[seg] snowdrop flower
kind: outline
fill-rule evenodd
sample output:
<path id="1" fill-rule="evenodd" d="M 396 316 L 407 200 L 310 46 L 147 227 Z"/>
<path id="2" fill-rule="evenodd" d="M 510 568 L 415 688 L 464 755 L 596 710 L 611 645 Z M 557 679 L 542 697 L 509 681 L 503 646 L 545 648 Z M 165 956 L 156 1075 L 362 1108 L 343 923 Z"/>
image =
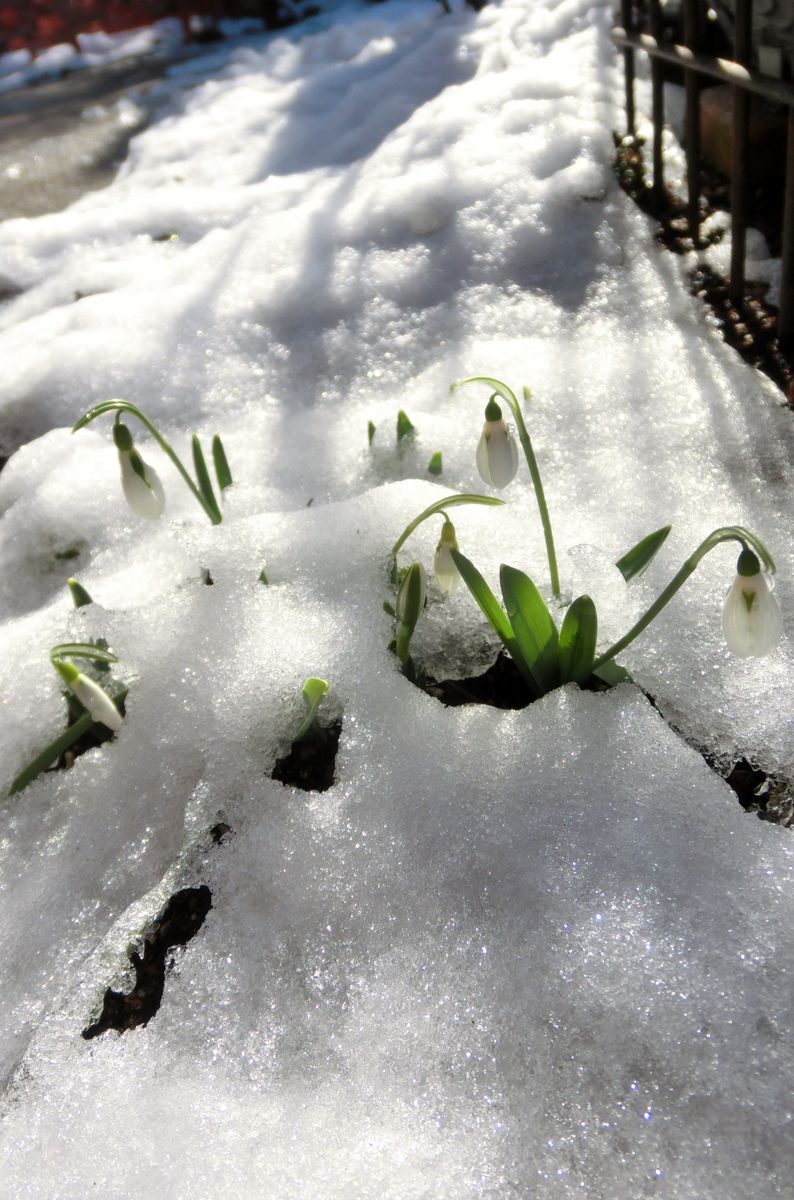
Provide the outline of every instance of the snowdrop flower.
<path id="1" fill-rule="evenodd" d="M 723 628 L 728 649 L 740 658 L 761 657 L 771 653 L 778 641 L 782 631 L 782 615 L 766 575 L 761 572 L 759 560 L 751 550 L 745 548 L 740 555 L 737 565 L 737 575 L 727 595 L 723 610 Z"/>
<path id="2" fill-rule="evenodd" d="M 71 663 L 55 661 L 53 664 L 70 689 L 95 721 L 102 723 L 115 733 L 121 728 L 123 717 L 104 690 L 95 682 L 83 674 Z"/>
<path id="3" fill-rule="evenodd" d="M 434 557 L 434 574 L 439 588 L 445 595 L 450 594 L 456 589 L 460 581 L 460 574 L 451 556 L 451 551 L 459 549 L 454 526 L 450 520 L 445 516 L 440 538 Z"/>
<path id="4" fill-rule="evenodd" d="M 151 520 L 159 518 L 163 511 L 165 503 L 164 489 L 158 476 L 152 467 L 145 463 L 134 447 L 133 439 L 128 427 L 118 421 L 113 427 L 114 441 L 118 451 L 121 470 L 121 479 L 123 492 L 129 506 L 136 515 Z"/>
<path id="5" fill-rule="evenodd" d="M 505 488 L 516 475 L 518 467 L 518 448 L 512 433 L 502 417 L 502 411 L 492 396 L 485 410 L 485 421 L 482 434 L 477 448 L 476 461 L 480 476 L 486 483 L 499 489 Z"/>

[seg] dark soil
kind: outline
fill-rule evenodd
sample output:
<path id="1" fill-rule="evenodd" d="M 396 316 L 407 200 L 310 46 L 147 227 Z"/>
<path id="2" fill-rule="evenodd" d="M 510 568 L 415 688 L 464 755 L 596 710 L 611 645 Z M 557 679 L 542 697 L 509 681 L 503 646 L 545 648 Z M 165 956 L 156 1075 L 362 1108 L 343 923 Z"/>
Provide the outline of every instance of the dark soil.
<path id="1" fill-rule="evenodd" d="M 343 722 L 339 719 L 326 726 L 315 725 L 302 740 L 293 744 L 289 754 L 276 761 L 271 777 L 279 782 L 305 790 L 321 792 L 330 788 L 334 781 L 336 756 Z"/>
<path id="2" fill-rule="evenodd" d="M 765 299 L 769 286 L 764 282 L 746 281 L 742 302 L 735 306 L 729 299 L 728 281 L 704 267 L 698 267 L 691 275 L 691 290 L 709 305 L 724 339 L 751 365 L 762 371 L 781 389 L 790 405 L 794 406 L 794 361 L 791 354 L 782 350 L 777 339 L 777 308 Z M 646 178 L 641 139 L 615 136 L 617 150 L 615 169 L 621 186 L 643 210 L 660 222 L 656 240 L 674 253 L 689 253 L 694 247 L 689 235 L 685 202 L 666 190 L 662 206 L 656 206 L 653 191 Z M 748 225 L 764 233 L 772 254 L 779 254 L 781 233 L 778 196 L 774 189 L 758 187 L 749 198 Z M 715 169 L 703 163 L 701 177 L 701 190 L 707 201 L 701 205 L 701 221 L 713 212 L 729 208 L 729 180 Z"/>
<path id="3" fill-rule="evenodd" d="M 211 906 L 211 891 L 205 884 L 197 887 L 183 889 L 173 895 L 161 913 L 144 935 L 142 958 L 136 949 L 129 952 L 129 960 L 135 971 L 135 984 L 127 995 L 108 988 L 104 997 L 102 1012 L 97 1021 L 82 1031 L 83 1038 L 91 1039 L 111 1029 L 122 1032 L 147 1024 L 159 1009 L 163 994 L 167 964 L 167 955 L 174 947 L 186 945 L 200 929 Z M 215 835 L 221 826 L 212 831 L 213 840 L 221 840 L 223 834 Z"/>

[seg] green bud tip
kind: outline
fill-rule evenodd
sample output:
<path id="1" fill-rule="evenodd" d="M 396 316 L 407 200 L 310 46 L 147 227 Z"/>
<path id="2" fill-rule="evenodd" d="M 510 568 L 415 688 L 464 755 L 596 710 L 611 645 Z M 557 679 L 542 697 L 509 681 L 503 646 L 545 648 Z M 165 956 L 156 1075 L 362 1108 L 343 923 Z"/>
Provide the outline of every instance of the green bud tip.
<path id="1" fill-rule="evenodd" d="M 53 665 L 57 671 L 69 686 L 79 677 L 80 673 L 78 669 L 71 663 L 55 660 Z"/>
<path id="2" fill-rule="evenodd" d="M 496 394 L 491 396 L 485 409 L 485 417 L 486 421 L 491 422 L 499 421 L 502 417 L 502 411 L 496 400 Z"/>
<path id="3" fill-rule="evenodd" d="M 759 574 L 761 569 L 759 560 L 755 553 L 749 549 L 745 547 L 740 554 L 737 563 L 737 574 L 744 577 L 750 577 Z"/>
<path id="4" fill-rule="evenodd" d="M 75 609 L 92 603 L 93 601 L 91 596 L 83 586 L 74 578 L 68 578 L 67 583 L 73 602 Z"/>
<path id="5" fill-rule="evenodd" d="M 441 543 L 456 549 L 458 545 L 456 537 L 455 527 L 448 517 L 444 514 L 445 519 L 442 528 L 440 539 Z"/>
<path id="6" fill-rule="evenodd" d="M 120 452 L 128 452 L 132 450 L 134 445 L 132 435 L 127 426 L 119 421 L 113 425 L 113 436 L 115 445 Z"/>

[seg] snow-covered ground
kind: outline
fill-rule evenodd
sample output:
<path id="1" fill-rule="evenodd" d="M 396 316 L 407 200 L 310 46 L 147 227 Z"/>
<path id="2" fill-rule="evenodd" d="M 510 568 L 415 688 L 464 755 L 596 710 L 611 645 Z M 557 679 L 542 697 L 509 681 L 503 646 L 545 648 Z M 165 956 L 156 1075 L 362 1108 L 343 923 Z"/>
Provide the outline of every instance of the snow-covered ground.
<path id="1" fill-rule="evenodd" d="M 0 1075 L 6 1080 L 0 1171 L 2 1197 L 311 1197 L 768 1198 L 788 1195 L 792 1166 L 792 833 L 744 814 L 729 789 L 633 686 L 595 695 L 567 686 L 522 712 L 444 707 L 400 676 L 389 647 L 387 552 L 408 520 L 449 491 L 484 491 L 473 462 L 487 392 L 449 390 L 450 380 L 482 372 L 534 391 L 527 412 L 554 520 L 565 590 L 597 597 L 604 641 L 617 637 L 711 528 L 738 523 L 759 531 L 778 561 L 778 594 L 789 626 L 794 608 L 791 482 L 794 427 L 777 391 L 719 341 L 647 222 L 617 188 L 610 167 L 621 94 L 606 5 L 586 0 L 506 0 L 477 14 L 406 0 L 370 7 L 354 2 L 334 20 L 213 53 L 171 70 L 172 112 L 137 137 L 117 181 L 60 213 L 0 225 L 2 273 L 23 291 L 0 307 L 0 451 L 15 452 L 0 476 L 0 589 L 3 607 L 2 788 L 63 726 L 63 700 L 47 652 L 56 642 L 106 636 L 131 689 L 118 738 L 3 802 Z M 794 775 L 791 642 L 767 659 L 738 661 L 722 645 L 719 608 L 735 569 L 735 549 L 718 548 L 622 661 L 671 721 L 725 762 L 744 754 L 767 769 Z M 139 404 L 189 459 L 189 434 L 222 432 L 234 475 L 221 526 L 212 527 L 150 438 L 139 441 L 167 487 L 167 513 L 155 524 L 136 519 L 123 503 L 108 417 L 73 436 L 69 428 L 88 406 L 115 396 Z M 127 949 L 179 886 L 209 884 L 214 907 L 167 977 L 161 1010 L 144 1029 L 81 1039 L 108 986 L 126 983 Z M 492 581 L 505 560 L 547 584 L 542 537 L 525 473 L 504 492 L 504 509 L 458 508 L 460 547 Z M 333 685 L 326 709 L 344 716 L 334 787 L 319 795 L 283 786 L 269 777 L 301 719 L 301 683 L 316 673 Z M 445 602 L 434 592 L 416 635 L 417 656 L 459 670 L 482 657 L 482 623 L 463 588 Z M 674 531 L 644 579 L 626 589 L 612 562 L 641 536 L 670 520 Z M 401 557 L 431 563 L 439 522 L 416 533 Z M 75 612 L 64 584 L 73 574 L 96 602 Z M 418 431 L 398 448 L 393 427 L 402 407 Z M 222 815 L 234 836 L 208 849 L 206 832 Z M 440 478 L 425 471 L 434 450 L 444 453 Z"/>

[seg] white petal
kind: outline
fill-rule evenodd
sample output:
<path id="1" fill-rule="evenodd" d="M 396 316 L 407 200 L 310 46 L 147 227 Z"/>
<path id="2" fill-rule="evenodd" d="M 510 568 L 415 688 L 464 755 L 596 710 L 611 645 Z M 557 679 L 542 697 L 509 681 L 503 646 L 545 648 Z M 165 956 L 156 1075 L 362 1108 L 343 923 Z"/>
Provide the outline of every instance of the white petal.
<path id="1" fill-rule="evenodd" d="M 123 721 L 121 714 L 105 692 L 99 685 L 85 675 L 81 674 L 69 685 L 77 698 L 88 711 L 94 720 L 102 723 L 115 733 L 121 728 Z"/>
<path id="2" fill-rule="evenodd" d="M 782 614 L 765 576 L 760 573 L 754 576 L 737 576 L 728 593 L 723 610 L 723 629 L 728 649 L 738 657 L 745 658 L 766 656 L 775 648 L 782 632 Z M 749 608 L 745 596 L 753 598 Z"/>
<path id="3" fill-rule="evenodd" d="M 454 592 L 460 582 L 460 574 L 451 556 L 450 548 L 447 544 L 440 542 L 435 553 L 434 564 L 434 574 L 439 588 L 445 595 Z"/>
<path id="4" fill-rule="evenodd" d="M 479 472 L 484 481 L 499 489 L 503 488 L 509 484 L 515 476 L 518 468 L 518 449 L 514 438 L 503 420 L 486 422 L 477 451 L 477 464 Z"/>
<path id="5" fill-rule="evenodd" d="M 476 454 L 476 464 L 480 476 L 487 485 L 492 486 L 492 482 L 488 454 L 488 440 L 484 429 L 478 444 Z"/>
<path id="6" fill-rule="evenodd" d="M 119 452 L 122 487 L 127 502 L 132 511 L 142 518 L 153 520 L 159 518 L 163 511 L 165 503 L 164 489 L 156 472 L 150 465 L 144 464 L 149 486 L 134 470 L 128 452 Z"/>

